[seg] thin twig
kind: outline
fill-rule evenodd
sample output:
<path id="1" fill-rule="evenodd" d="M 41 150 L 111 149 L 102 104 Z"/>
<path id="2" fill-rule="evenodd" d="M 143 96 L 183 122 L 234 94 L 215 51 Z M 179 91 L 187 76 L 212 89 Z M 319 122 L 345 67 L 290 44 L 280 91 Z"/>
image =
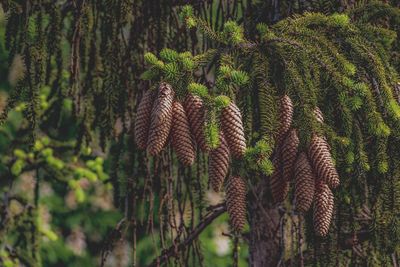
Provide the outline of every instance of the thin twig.
<path id="1" fill-rule="evenodd" d="M 166 249 L 162 251 L 161 255 L 154 259 L 152 263 L 148 267 L 160 266 L 171 257 L 177 257 L 181 251 L 185 249 L 189 245 L 200 235 L 202 231 L 218 217 L 223 214 L 226 210 L 226 205 L 217 205 L 213 210 L 213 211 L 203 217 L 203 219 L 194 229 L 183 241 L 179 243 L 179 240 L 174 240 L 173 245 Z"/>

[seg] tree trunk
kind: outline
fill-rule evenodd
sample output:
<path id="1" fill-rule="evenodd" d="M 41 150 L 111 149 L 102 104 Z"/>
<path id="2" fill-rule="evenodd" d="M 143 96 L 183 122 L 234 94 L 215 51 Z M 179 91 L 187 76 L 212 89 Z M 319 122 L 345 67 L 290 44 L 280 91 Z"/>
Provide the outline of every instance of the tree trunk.
<path id="1" fill-rule="evenodd" d="M 280 244 L 281 240 L 281 229 L 280 224 L 282 216 L 283 216 L 279 210 L 279 207 L 272 207 L 272 201 L 265 196 L 268 195 L 267 187 L 263 184 L 267 180 L 264 180 L 261 184 L 249 192 L 249 203 L 250 225 L 249 247 L 250 257 L 249 264 L 253 267 L 272 267 L 277 266 L 280 259 L 281 252 L 281 248 Z"/>

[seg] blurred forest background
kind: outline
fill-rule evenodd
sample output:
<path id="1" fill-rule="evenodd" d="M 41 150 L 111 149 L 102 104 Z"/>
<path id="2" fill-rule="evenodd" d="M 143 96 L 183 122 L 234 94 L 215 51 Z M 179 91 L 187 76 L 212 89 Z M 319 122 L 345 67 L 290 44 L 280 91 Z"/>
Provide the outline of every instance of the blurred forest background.
<path id="1" fill-rule="evenodd" d="M 193 167 L 187 168 L 178 163 L 174 153 L 168 147 L 160 156 L 152 158 L 139 150 L 133 140 L 132 131 L 136 108 L 145 90 L 154 85 L 148 75 L 145 54 L 151 52 L 158 56 L 162 50 L 165 58 L 179 53 L 162 48 L 171 48 L 189 57 L 209 51 L 223 54 L 228 50 L 218 34 L 237 30 L 235 21 L 245 29 L 238 32 L 255 42 L 270 38 L 268 28 L 291 16 L 295 19 L 273 30 L 280 34 L 295 24 L 294 20 L 309 12 L 320 12 L 321 16 L 307 17 L 341 30 L 365 15 L 356 9 L 368 4 L 366 20 L 374 20 L 375 25 L 365 28 L 366 38 L 379 38 L 379 51 L 364 58 L 355 52 L 345 52 L 325 47 L 329 55 L 321 60 L 340 59 L 331 66 L 339 77 L 345 72 L 355 72 L 342 79 L 352 85 L 323 81 L 307 82 L 321 73 L 308 72 L 310 57 L 304 54 L 300 56 L 284 45 L 275 49 L 305 65 L 292 75 L 307 76 L 298 80 L 305 90 L 317 85 L 337 90 L 364 83 L 374 87 L 369 71 L 375 63 L 389 72 L 379 71 L 383 81 L 393 82 L 400 67 L 398 34 L 400 29 L 400 1 L 323 1 L 230 0 L 212 1 L 154 0 L 128 0 L 20 1 L 2 0 L 0 7 L 0 108 L 1 112 L 0 139 L 0 266 L 9 267 L 26 266 L 67 267 L 86 266 L 157 266 L 156 258 L 169 248 L 174 252 L 175 241 L 190 237 L 193 229 L 214 211 L 220 212 L 205 229 L 171 258 L 160 258 L 171 266 L 247 266 L 250 255 L 248 241 L 251 229 L 247 223 L 240 240 L 231 234 L 227 214 L 222 212 L 223 194 L 216 193 L 208 186 L 207 157 L 199 151 Z M 311 229 L 299 223 L 302 219 L 290 206 L 289 201 L 270 209 L 281 217 L 278 248 L 280 266 L 296 266 L 300 251 L 303 266 L 399 266 L 400 214 L 399 154 L 392 150 L 399 139 L 387 139 L 391 129 L 380 121 L 374 134 L 365 134 L 365 147 L 359 143 L 348 145 L 338 143 L 356 139 L 358 132 L 340 128 L 359 113 L 370 111 L 360 104 L 364 96 L 343 102 L 356 108 L 342 111 L 349 116 L 335 120 L 336 102 L 328 94 L 322 96 L 328 122 L 334 121 L 329 137 L 336 155 L 343 186 L 335 192 L 336 209 L 340 210 L 326 240 L 316 237 Z M 197 60 L 206 62 L 193 78 L 213 89 L 208 79 L 214 80 L 217 69 L 229 56 L 218 60 L 203 53 Z M 252 131 L 251 121 L 254 104 L 250 98 L 259 96 L 254 93 L 239 93 L 249 144 L 254 145 L 261 134 Z M 192 4 L 203 34 L 185 26 L 179 14 L 184 4 Z M 235 46 L 232 55 L 243 70 L 253 64 L 251 60 L 245 61 Z M 294 96 L 295 86 L 282 78 L 279 94 L 287 88 Z M 264 175 L 258 170 L 241 171 L 251 180 Z M 257 73 L 249 71 L 252 89 L 256 88 Z M 355 7 L 352 18 L 334 14 L 346 12 Z M 178 69 L 170 68 L 171 76 L 184 76 Z M 384 143 L 368 145 L 375 137 Z M 382 205 L 382 213 L 371 210 L 378 205 Z M 365 246 L 358 243 L 367 240 L 364 236 L 372 237 Z M 195 23 L 191 13 L 185 21 Z M 341 135 L 349 135 L 347 139 L 333 133 L 336 129 Z M 243 167 L 243 163 L 235 161 L 235 166 Z M 368 156 L 373 170 L 369 173 Z M 356 75 L 354 64 L 361 69 Z M 363 24 L 353 23 L 362 30 Z M 375 177 L 387 178 L 376 182 Z"/>

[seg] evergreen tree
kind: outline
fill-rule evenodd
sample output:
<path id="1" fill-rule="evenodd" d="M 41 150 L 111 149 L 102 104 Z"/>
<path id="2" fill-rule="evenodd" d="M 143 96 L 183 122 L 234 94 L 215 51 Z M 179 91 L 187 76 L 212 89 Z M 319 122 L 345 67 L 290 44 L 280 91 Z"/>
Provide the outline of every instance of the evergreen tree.
<path id="1" fill-rule="evenodd" d="M 0 120 L 5 123 L 10 112 L 24 104 L 26 148 L 33 145 L 34 159 L 45 163 L 47 172 L 63 178 L 59 182 L 77 188 L 77 176 L 112 183 L 115 203 L 125 216 L 106 240 L 102 261 L 103 266 L 113 245 L 122 233 L 131 242 L 133 264 L 153 266 L 208 266 L 198 237 L 207 226 L 224 213 L 228 213 L 233 250 L 232 265 L 238 266 L 239 247 L 248 244 L 250 266 L 396 266 L 400 256 L 400 113 L 399 50 L 400 10 L 396 1 L 210 1 L 189 1 L 193 5 L 183 5 L 182 1 L 142 0 L 101 1 L 97 0 L 57 1 L 9 1 L 1 3 L 8 17 L 5 39 L 10 64 L 18 57 L 22 58 L 24 72 L 11 92 Z M 107 176 L 103 170 L 103 162 L 87 163 L 85 168 L 67 168 L 44 146 L 36 145 L 47 135 L 57 144 L 65 144 L 63 119 L 66 115 L 63 105 L 67 100 L 72 106 L 68 115 L 75 129 L 72 143 L 59 153 L 71 153 L 80 156 L 87 147 L 100 148 L 107 156 Z M 29 221 L 34 226 L 27 230 L 33 237 L 13 244 L 12 252 L 0 254 L 3 263 L 11 257 L 18 258 L 31 266 L 41 266 L 38 217 L 40 192 L 37 188 Z M 143 235 L 151 235 L 157 248 L 157 257 L 141 263 L 136 241 Z M 2 163 L 13 177 L 18 176 L 29 161 L 29 156 L 14 150 L 14 156 Z M 206 190 L 223 190 L 221 204 L 209 205 Z M 67 172 L 78 173 L 72 180 Z M 36 174 L 37 187 L 41 176 Z"/>

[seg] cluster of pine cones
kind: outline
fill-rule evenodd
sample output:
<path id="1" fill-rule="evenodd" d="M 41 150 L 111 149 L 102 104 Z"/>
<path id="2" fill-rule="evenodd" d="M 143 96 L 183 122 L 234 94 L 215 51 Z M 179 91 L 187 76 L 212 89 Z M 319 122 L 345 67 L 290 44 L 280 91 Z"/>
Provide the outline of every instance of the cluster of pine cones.
<path id="1" fill-rule="evenodd" d="M 135 140 L 139 148 L 143 149 L 147 149 L 150 155 L 154 156 L 160 153 L 170 139 L 174 149 L 180 162 L 185 165 L 190 165 L 194 162 L 195 156 L 195 150 L 190 131 L 188 119 L 185 111 L 181 103 L 175 99 L 175 94 L 171 86 L 166 83 L 162 83 L 157 90 L 148 90 L 144 95 L 137 109 L 137 113 L 135 123 Z"/>
<path id="2" fill-rule="evenodd" d="M 332 217 L 334 205 L 334 197 L 331 190 L 337 187 L 340 183 L 338 174 L 332 159 L 329 146 L 325 138 L 314 134 L 307 152 L 298 152 L 299 139 L 296 130 L 291 127 L 293 115 L 293 105 L 291 99 L 286 95 L 281 98 L 279 118 L 280 126 L 276 138 L 277 146 L 276 155 L 273 162 L 275 168 L 273 173 L 270 178 L 270 185 L 272 196 L 275 202 L 282 202 L 286 197 L 288 193 L 291 180 L 294 176 L 295 192 L 295 205 L 297 210 L 304 213 L 308 211 L 314 202 L 313 214 L 314 228 L 317 235 L 323 236 L 327 235 Z M 324 119 L 321 111 L 317 108 L 314 112 L 317 120 L 322 124 Z"/>
<path id="3" fill-rule="evenodd" d="M 205 108 L 202 99 L 196 95 L 188 94 L 182 104 L 175 98 L 175 94 L 171 86 L 166 83 L 161 83 L 158 90 L 148 90 L 144 95 L 137 109 L 135 124 L 135 140 L 139 148 L 146 149 L 153 156 L 159 154 L 166 145 L 170 139 L 173 148 L 180 162 L 185 165 L 191 165 L 195 158 L 195 143 L 204 152 L 209 152 L 209 178 L 211 186 L 216 192 L 220 191 L 228 174 L 231 155 L 236 158 L 240 158 L 245 154 L 246 144 L 241 114 L 239 108 L 232 102 L 221 111 L 220 122 L 219 144 L 217 148 L 210 149 L 206 141 L 204 125 L 205 121 Z M 230 176 L 226 184 L 226 203 L 232 226 L 234 230 L 239 231 L 244 227 L 246 215 L 246 185 L 242 178 L 237 176 Z"/>

